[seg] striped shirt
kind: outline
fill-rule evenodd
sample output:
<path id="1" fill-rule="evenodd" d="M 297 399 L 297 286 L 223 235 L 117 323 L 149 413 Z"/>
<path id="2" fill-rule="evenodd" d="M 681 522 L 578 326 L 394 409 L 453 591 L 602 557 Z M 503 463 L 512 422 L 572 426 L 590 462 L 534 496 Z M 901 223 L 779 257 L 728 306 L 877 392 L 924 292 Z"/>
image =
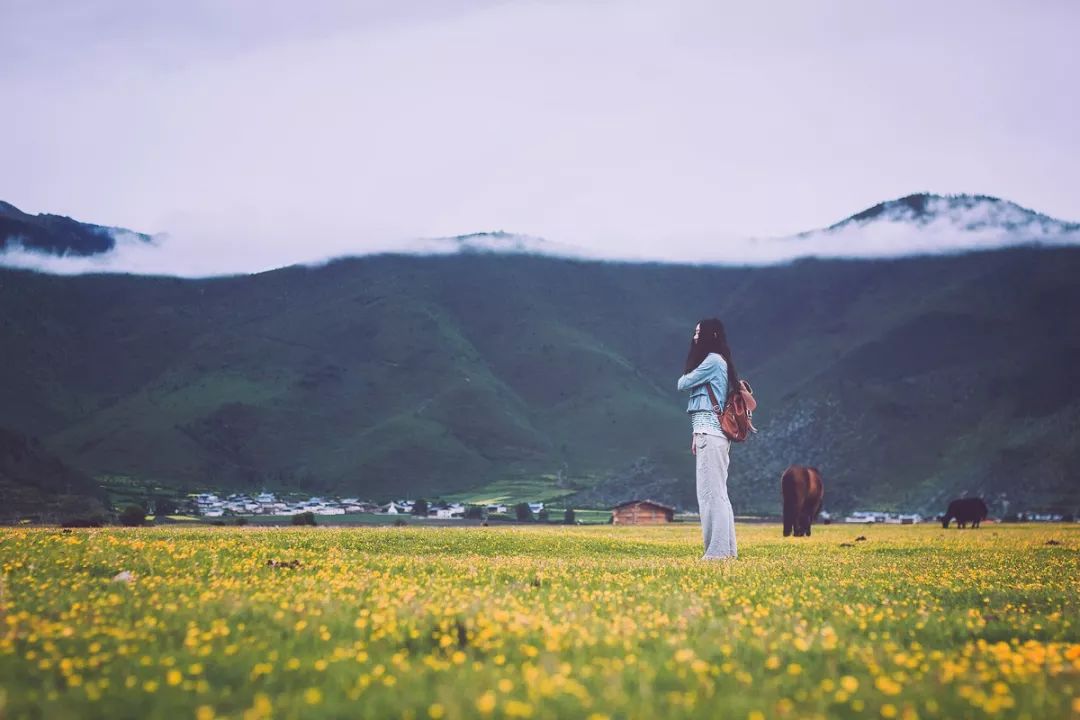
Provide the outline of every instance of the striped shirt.
<path id="1" fill-rule="evenodd" d="M 696 411 L 689 413 L 691 419 L 693 432 L 714 435 L 722 435 L 724 434 L 715 412 L 711 410 L 705 411 Z"/>

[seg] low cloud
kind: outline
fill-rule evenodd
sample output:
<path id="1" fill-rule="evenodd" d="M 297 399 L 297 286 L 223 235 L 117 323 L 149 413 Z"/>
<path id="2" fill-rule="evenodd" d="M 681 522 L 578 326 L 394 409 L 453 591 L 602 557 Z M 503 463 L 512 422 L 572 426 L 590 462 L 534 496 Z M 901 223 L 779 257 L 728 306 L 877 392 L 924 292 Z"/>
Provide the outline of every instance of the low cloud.
<path id="1" fill-rule="evenodd" d="M 261 244 L 257 253 L 251 253 L 252 242 L 244 237 L 214 236 L 156 235 L 149 243 L 134 233 L 116 232 L 114 250 L 96 256 L 48 255 L 11 242 L 0 255 L 0 265 L 58 274 L 119 273 L 197 277 L 254 273 L 294 264 L 318 265 L 339 258 L 385 253 L 429 255 L 462 252 L 528 253 L 587 260 L 732 265 L 755 265 L 779 263 L 802 257 L 841 258 L 881 258 L 974 251 L 1028 244 L 1055 246 L 1080 244 L 1080 224 L 1062 222 L 1010 203 L 989 198 L 963 197 L 931 197 L 920 213 L 901 201 L 891 201 L 874 218 L 849 220 L 832 227 L 785 237 L 765 238 L 698 235 L 684 235 L 661 244 L 625 242 L 573 243 L 505 232 L 482 233 L 447 238 L 385 239 L 355 245 L 308 236 Z"/>
<path id="2" fill-rule="evenodd" d="M 170 235 L 152 248 L 123 242 L 111 258 L 39 260 L 57 268 L 113 269 L 186 275 L 254 271 L 337 256 L 408 248 L 414 240 L 501 229 L 538 236 L 591 257 L 680 261 L 763 262 L 819 251 L 812 239 L 788 237 L 917 188 L 994 193 L 1067 218 L 1080 217 L 1080 134 L 1075 132 L 1079 96 L 1064 91 L 1080 72 L 1074 37 L 1080 11 L 1078 3 L 934 3 L 793 2 L 717 3 L 704 0 L 571 2 L 555 0 L 437 2 L 429 0 L 318 3 L 301 17 L 283 0 L 165 3 L 60 0 L 0 4 L 0 136 L 9 139 L 0 176 L 0 198 L 30 212 L 60 213 L 94 223 Z M 878 229 L 856 241 L 884 252 L 901 251 L 903 229 Z M 842 253 L 844 239 L 822 235 L 819 249 Z M 8 262 L 33 262 L 24 252 L 8 251 Z M 920 234 L 908 251 L 936 245 Z"/>

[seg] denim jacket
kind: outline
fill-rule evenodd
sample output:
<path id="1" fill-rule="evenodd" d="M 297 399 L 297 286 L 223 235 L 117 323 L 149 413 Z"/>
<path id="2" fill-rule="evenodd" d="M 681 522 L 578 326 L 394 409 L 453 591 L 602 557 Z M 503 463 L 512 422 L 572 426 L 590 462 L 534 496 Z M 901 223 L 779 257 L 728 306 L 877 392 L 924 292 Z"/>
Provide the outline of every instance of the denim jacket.
<path id="1" fill-rule="evenodd" d="M 726 361 L 717 353 L 709 353 L 697 368 L 679 378 L 677 384 L 677 389 L 681 391 L 690 390 L 690 398 L 687 409 L 688 413 L 696 411 L 712 409 L 705 382 L 711 383 L 718 402 L 723 406 L 726 399 L 728 378 Z"/>

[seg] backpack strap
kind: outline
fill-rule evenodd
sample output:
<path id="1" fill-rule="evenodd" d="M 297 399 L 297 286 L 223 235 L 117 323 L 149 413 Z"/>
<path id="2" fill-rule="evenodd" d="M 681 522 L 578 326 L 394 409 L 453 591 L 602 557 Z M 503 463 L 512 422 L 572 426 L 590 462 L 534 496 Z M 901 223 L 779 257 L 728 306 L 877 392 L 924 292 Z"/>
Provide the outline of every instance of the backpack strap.
<path id="1" fill-rule="evenodd" d="M 719 403 L 713 390 L 710 381 L 706 381 L 706 385 L 707 391 L 711 402 L 712 408 L 717 418 L 717 422 L 722 425 L 722 418 L 723 408 Z"/>

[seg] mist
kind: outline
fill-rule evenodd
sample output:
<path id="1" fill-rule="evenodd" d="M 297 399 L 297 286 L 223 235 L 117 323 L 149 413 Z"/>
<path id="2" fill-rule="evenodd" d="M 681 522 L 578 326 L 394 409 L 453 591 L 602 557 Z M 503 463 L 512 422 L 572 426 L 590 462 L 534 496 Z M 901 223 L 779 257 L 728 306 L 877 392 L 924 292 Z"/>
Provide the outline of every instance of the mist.
<path id="1" fill-rule="evenodd" d="M 110 257 L 39 259 L 9 249 L 4 262 L 68 272 L 102 270 L 186 275 L 248 272 L 347 255 L 406 250 L 462 234 L 499 230 L 532 237 L 583 257 L 701 262 L 765 262 L 846 249 L 835 234 L 791 237 L 835 222 L 862 208 L 921 189 L 944 193 L 980 192 L 1014 200 L 1056 217 L 1080 219 L 1080 140 L 1074 130 L 1080 97 L 1066 89 L 1080 72 L 1072 29 L 1080 25 L 1080 7 L 1072 3 L 908 3 L 904 7 L 846 1 L 725 5 L 702 2 L 619 2 L 325 3 L 300 19 L 284 2 L 154 4 L 112 0 L 98 3 L 13 3 L 0 8 L 0 89 L 9 109 L 0 115 L 0 133 L 10 139 L 0 175 L 0 197 L 31 213 L 48 212 L 167 237 L 151 247 L 121 241 Z M 950 249 L 953 241 L 896 231 L 847 251 L 881 253 Z"/>

